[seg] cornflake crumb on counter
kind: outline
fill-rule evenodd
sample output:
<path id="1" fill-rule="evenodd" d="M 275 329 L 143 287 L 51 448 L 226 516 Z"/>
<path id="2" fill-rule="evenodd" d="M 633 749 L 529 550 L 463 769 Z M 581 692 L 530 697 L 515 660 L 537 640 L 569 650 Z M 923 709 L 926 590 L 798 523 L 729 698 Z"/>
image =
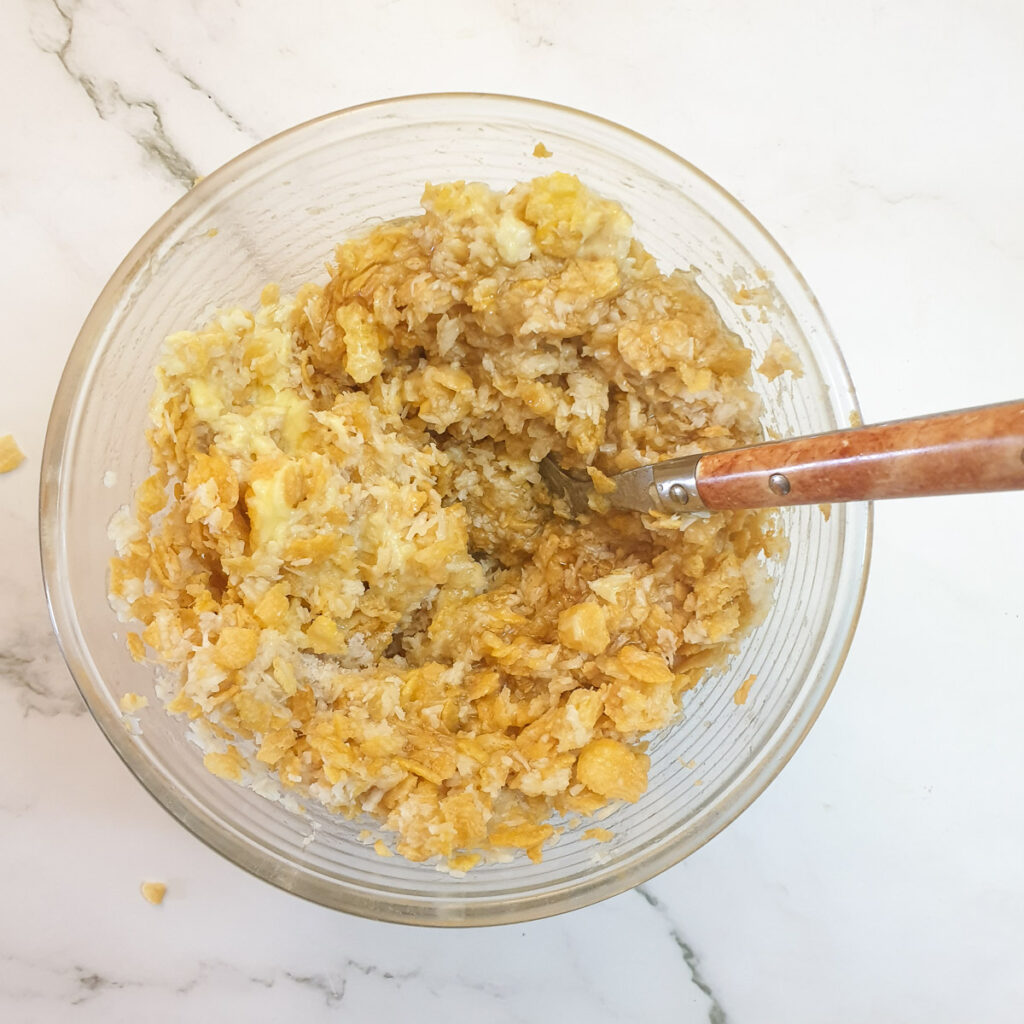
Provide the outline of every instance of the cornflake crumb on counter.
<path id="1" fill-rule="evenodd" d="M 24 461 L 25 456 L 11 434 L 0 436 L 0 473 L 7 473 L 18 467 Z"/>
<path id="2" fill-rule="evenodd" d="M 727 660 L 771 599 L 766 563 L 785 549 L 777 517 L 770 511 L 714 512 L 702 518 L 615 513 L 568 519 L 556 514 L 537 467 L 546 455 L 602 484 L 612 473 L 666 458 L 762 441 L 750 352 L 727 328 L 689 271 L 662 272 L 637 239 L 623 207 L 588 190 L 574 177 L 556 172 L 498 193 L 479 183 L 428 184 L 421 216 L 388 223 L 338 245 L 326 284 L 307 284 L 291 297 L 269 284 L 255 310 L 225 309 L 206 325 L 169 336 L 161 352 L 151 406 L 151 474 L 135 492 L 133 510 L 112 519 L 111 601 L 124 620 L 140 623 L 131 651 L 157 667 L 157 692 L 204 751 L 207 770 L 273 799 L 315 800 L 330 812 L 372 823 L 374 846 L 455 872 L 524 855 L 537 862 L 564 831 L 557 819 L 601 820 L 648 788 L 647 735 L 677 721 L 685 695 Z"/>
<path id="3" fill-rule="evenodd" d="M 583 834 L 583 838 L 593 840 L 602 843 L 608 842 L 614 838 L 614 833 L 607 829 L 598 827 L 594 827 L 586 830 Z"/>
<path id="4" fill-rule="evenodd" d="M 757 372 L 769 380 L 774 380 L 782 374 L 789 371 L 795 378 L 801 378 L 803 374 L 802 364 L 798 356 L 777 334 L 772 340 L 761 363 L 757 368 Z"/>
<path id="5" fill-rule="evenodd" d="M 154 905 L 159 905 L 163 902 L 167 889 L 166 884 L 158 882 L 143 882 L 140 887 L 141 894 L 145 900 Z"/>
<path id="6" fill-rule="evenodd" d="M 119 704 L 121 711 L 128 714 L 135 713 L 148 707 L 149 703 L 148 698 L 143 695 L 132 692 L 127 692 L 120 699 Z"/>
<path id="7" fill-rule="evenodd" d="M 733 698 L 735 705 L 740 706 L 744 705 L 747 701 L 752 686 L 757 678 L 756 674 L 750 674 L 737 689 L 734 693 Z"/>
<path id="8" fill-rule="evenodd" d="M 543 142 L 538 142 L 532 152 L 532 156 L 539 158 L 550 158 L 553 154 L 544 144 Z"/>

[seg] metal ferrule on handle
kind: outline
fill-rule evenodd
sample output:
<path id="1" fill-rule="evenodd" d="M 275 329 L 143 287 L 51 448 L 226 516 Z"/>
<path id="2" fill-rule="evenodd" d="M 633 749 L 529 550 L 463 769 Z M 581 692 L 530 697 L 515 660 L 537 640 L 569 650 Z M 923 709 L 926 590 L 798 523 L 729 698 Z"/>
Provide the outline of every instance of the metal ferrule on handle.
<path id="1" fill-rule="evenodd" d="M 656 500 L 658 510 L 668 514 L 674 514 L 706 510 L 707 506 L 701 496 L 697 486 L 697 466 L 704 454 L 698 453 L 693 455 L 672 459 L 651 467 L 653 476 L 652 495 Z"/>

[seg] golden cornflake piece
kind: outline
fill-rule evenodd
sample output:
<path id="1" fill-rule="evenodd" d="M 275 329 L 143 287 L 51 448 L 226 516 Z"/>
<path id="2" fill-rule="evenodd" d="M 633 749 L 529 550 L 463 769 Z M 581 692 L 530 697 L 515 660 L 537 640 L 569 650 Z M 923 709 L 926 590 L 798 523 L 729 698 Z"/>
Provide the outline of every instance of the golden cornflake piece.
<path id="1" fill-rule="evenodd" d="M 276 627 L 282 623 L 289 608 L 289 604 L 285 584 L 279 583 L 269 589 L 256 605 L 253 612 L 262 625 L 266 627 Z"/>
<path id="2" fill-rule="evenodd" d="M 479 863 L 482 858 L 479 854 L 471 853 L 463 853 L 455 855 L 448 860 L 448 866 L 452 871 L 459 872 L 465 872 L 471 869 Z"/>
<path id="3" fill-rule="evenodd" d="M 159 882 L 143 882 L 140 887 L 141 894 L 146 901 L 154 905 L 159 905 L 163 902 L 167 889 L 166 884 Z"/>
<path id="4" fill-rule="evenodd" d="M 294 670 L 290 664 L 282 658 L 279 657 L 274 659 L 272 666 L 272 673 L 273 677 L 280 686 L 287 696 L 295 695 L 298 689 L 298 684 Z"/>
<path id="5" fill-rule="evenodd" d="M 578 792 L 569 792 L 561 794 L 557 799 L 557 808 L 564 813 L 573 812 L 587 816 L 592 815 L 607 804 L 608 798 L 586 789 L 581 786 L 577 786 Z"/>
<path id="6" fill-rule="evenodd" d="M 383 840 L 377 839 L 373 845 L 374 852 L 381 857 L 390 857 L 394 855 Z"/>
<path id="7" fill-rule="evenodd" d="M 130 655 L 135 662 L 142 663 L 145 659 L 145 645 L 143 639 L 139 634 L 132 632 L 128 632 L 125 637 L 126 645 Z"/>
<path id="8" fill-rule="evenodd" d="M 335 317 L 338 327 L 342 329 L 346 353 L 345 360 L 345 370 L 357 384 L 365 384 L 380 373 L 383 368 L 381 352 L 384 342 L 368 311 L 360 305 L 354 304 L 349 306 L 341 307 L 336 311 Z"/>
<path id="9" fill-rule="evenodd" d="M 670 683 L 674 678 L 674 674 L 668 667 L 663 656 L 645 650 L 633 645 L 627 645 L 620 650 L 617 655 L 617 660 L 630 676 L 642 682 L 656 684 Z"/>
<path id="10" fill-rule="evenodd" d="M 744 705 L 748 698 L 752 686 L 757 678 L 756 674 L 750 674 L 734 693 L 733 698 L 734 702 L 737 706 Z"/>
<path id="11" fill-rule="evenodd" d="M 395 765 L 410 773 L 426 780 L 436 785 L 440 785 L 444 780 L 442 776 L 425 765 L 407 758 L 395 758 Z"/>
<path id="12" fill-rule="evenodd" d="M 488 837 L 490 845 L 497 848 L 517 848 L 527 850 L 535 848 L 542 844 L 554 834 L 553 825 L 521 824 L 512 826 L 506 826 L 493 830 Z"/>
<path id="13" fill-rule="evenodd" d="M 200 715 L 202 711 L 188 695 L 182 690 L 176 696 L 166 703 L 165 707 L 168 712 L 173 715 L 182 714 L 186 714 L 193 719 Z"/>
<path id="14" fill-rule="evenodd" d="M 580 753 L 577 763 L 577 777 L 587 788 L 602 796 L 634 802 L 647 790 L 647 773 L 650 761 L 646 755 L 632 750 L 621 742 L 607 738 L 592 740 Z"/>
<path id="15" fill-rule="evenodd" d="M 14 469 L 24 461 L 25 456 L 18 446 L 13 436 L 9 434 L 0 437 L 0 473 L 5 473 Z"/>
<path id="16" fill-rule="evenodd" d="M 560 613 L 558 620 L 558 641 L 570 649 L 595 655 L 603 652 L 611 642 L 604 610 L 597 602 L 588 601 L 572 606 Z"/>
<path id="17" fill-rule="evenodd" d="M 314 652 L 318 654 L 342 654 L 347 648 L 347 642 L 340 632 L 336 623 L 329 615 L 319 615 L 310 625 L 306 631 L 306 636 Z"/>
<path id="18" fill-rule="evenodd" d="M 757 372 L 769 380 L 774 380 L 782 374 L 788 372 L 795 378 L 801 378 L 803 374 L 802 363 L 797 355 L 780 337 L 776 336 L 772 340 L 761 363 L 757 368 Z"/>
<path id="19" fill-rule="evenodd" d="M 154 473 L 144 480 L 136 492 L 136 503 L 137 515 L 140 521 L 145 522 L 158 512 L 164 508 L 167 502 L 167 496 L 165 488 L 166 479 L 162 473 Z"/>
<path id="20" fill-rule="evenodd" d="M 549 158 L 554 154 L 545 146 L 543 142 L 538 142 L 532 152 L 532 156 L 539 158 Z"/>
<path id="21" fill-rule="evenodd" d="M 149 703 L 147 697 L 133 692 L 127 692 L 120 698 L 119 705 L 122 712 L 127 713 L 134 713 L 146 708 Z"/>
<path id="22" fill-rule="evenodd" d="M 296 733 L 289 727 L 285 727 L 266 733 L 257 753 L 257 759 L 269 765 L 276 765 L 292 748 L 296 739 Z"/>
<path id="23" fill-rule="evenodd" d="M 607 829 L 599 827 L 592 827 L 583 832 L 583 838 L 594 840 L 601 843 L 606 843 L 614 838 L 614 833 Z"/>
<path id="24" fill-rule="evenodd" d="M 599 495 L 604 495 L 612 493 L 616 488 L 615 482 L 608 476 L 595 467 L 591 466 L 586 469 L 593 483 L 595 491 Z"/>
<path id="25" fill-rule="evenodd" d="M 235 747 L 229 747 L 228 752 L 224 753 L 212 752 L 206 754 L 203 759 L 204 765 L 212 774 L 229 781 L 240 781 L 246 763 Z"/>
<path id="26" fill-rule="evenodd" d="M 259 634 L 256 629 L 234 626 L 225 626 L 214 646 L 214 659 L 220 667 L 229 670 L 237 670 L 246 667 L 256 655 L 259 644 Z"/>

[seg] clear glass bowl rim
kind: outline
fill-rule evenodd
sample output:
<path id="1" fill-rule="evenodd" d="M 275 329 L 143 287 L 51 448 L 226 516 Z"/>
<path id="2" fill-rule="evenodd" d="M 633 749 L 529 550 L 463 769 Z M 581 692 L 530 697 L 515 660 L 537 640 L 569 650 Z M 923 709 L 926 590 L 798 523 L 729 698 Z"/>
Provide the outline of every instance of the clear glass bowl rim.
<path id="1" fill-rule="evenodd" d="M 565 891 L 559 899 L 526 897 L 471 906 L 464 914 L 423 916 L 421 904 L 386 903 L 379 896 L 356 900 L 313 873 L 282 872 L 280 862 L 256 849 L 241 836 L 193 813 L 187 800 L 154 771 L 131 743 L 120 719 L 110 715 L 102 699 L 103 680 L 94 679 L 80 653 L 85 642 L 78 632 L 75 612 L 62 589 L 59 552 L 60 498 L 66 471 L 63 460 L 81 390 L 104 327 L 122 292 L 164 237 L 217 194 L 218 189 L 262 160 L 268 150 L 286 145 L 292 136 L 360 112 L 427 106 L 438 103 L 466 104 L 498 103 L 528 111 L 545 109 L 632 139 L 675 163 L 684 175 L 698 180 L 743 219 L 794 278 L 817 317 L 834 366 L 845 383 L 853 410 L 860 409 L 848 368 L 825 315 L 805 279 L 773 237 L 743 205 L 704 172 L 665 146 L 614 121 L 565 105 L 518 96 L 473 92 L 445 92 L 397 96 L 342 108 L 295 125 L 260 142 L 207 175 L 177 201 L 147 230 L 115 270 L 91 309 L 73 345 L 55 395 L 45 439 L 40 478 L 39 527 L 43 580 L 51 621 L 64 659 L 93 717 L 120 758 L 152 797 L 205 845 L 262 880 L 322 905 L 373 919 L 411 924 L 463 926 L 517 923 L 578 909 L 631 889 L 684 859 L 734 821 L 774 780 L 799 747 L 831 694 L 855 634 L 867 583 L 873 528 L 873 505 L 867 503 L 861 531 L 847 542 L 860 545 L 859 573 L 846 631 L 833 652 L 830 673 L 817 681 L 817 690 L 801 721 L 748 774 L 745 785 L 697 837 L 634 862 L 630 870 L 601 875 Z"/>

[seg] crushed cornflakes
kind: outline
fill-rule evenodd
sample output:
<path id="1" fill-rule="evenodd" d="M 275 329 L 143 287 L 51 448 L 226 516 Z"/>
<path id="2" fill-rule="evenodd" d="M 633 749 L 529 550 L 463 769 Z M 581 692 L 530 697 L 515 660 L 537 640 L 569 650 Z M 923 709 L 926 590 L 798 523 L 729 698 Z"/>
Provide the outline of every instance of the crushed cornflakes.
<path id="1" fill-rule="evenodd" d="M 207 768 L 224 779 L 294 792 L 346 817 L 365 816 L 410 861 L 437 860 L 455 872 L 519 850 L 538 861 L 565 816 L 598 814 L 644 795 L 650 762 L 642 738 L 677 718 L 684 695 L 729 654 L 766 604 L 765 560 L 781 542 L 767 513 L 742 511 L 672 520 L 618 513 L 571 520 L 556 515 L 536 464 L 551 452 L 566 469 L 591 470 L 595 480 L 659 459 L 759 441 L 759 403 L 750 386 L 750 355 L 686 271 L 663 272 L 635 238 L 623 207 L 591 193 L 574 177 L 557 172 L 498 193 L 484 185 L 460 182 L 426 186 L 421 216 L 387 224 L 339 245 L 327 284 L 306 284 L 291 298 L 268 285 L 256 310 L 226 310 L 201 329 L 173 334 L 162 349 L 151 408 L 152 472 L 110 527 L 118 552 L 111 565 L 110 598 L 123 619 L 137 622 L 159 677 L 158 692 L 203 743 Z"/>

